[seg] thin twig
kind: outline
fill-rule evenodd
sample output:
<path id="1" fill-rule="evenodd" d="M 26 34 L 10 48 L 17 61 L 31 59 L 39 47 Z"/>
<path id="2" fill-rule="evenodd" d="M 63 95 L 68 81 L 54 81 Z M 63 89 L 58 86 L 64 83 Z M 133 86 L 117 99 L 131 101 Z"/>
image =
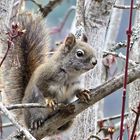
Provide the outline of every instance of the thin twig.
<path id="1" fill-rule="evenodd" d="M 125 66 L 124 75 L 123 87 L 122 100 L 121 116 L 121 120 L 120 131 L 120 140 L 124 139 L 122 138 L 123 136 L 124 131 L 123 130 L 124 116 L 125 110 L 126 96 L 127 80 L 128 76 L 128 72 L 129 56 L 130 48 L 131 44 L 132 28 L 132 22 L 133 10 L 134 0 L 131 0 L 131 3 L 129 15 L 129 21 L 128 30 L 126 30 L 127 39 L 127 43 L 126 56 Z"/>
<path id="2" fill-rule="evenodd" d="M 13 123 L 4 123 L 2 126 L 2 128 L 13 126 L 14 126 Z"/>
<path id="3" fill-rule="evenodd" d="M 114 5 L 114 8 L 123 9 L 130 9 L 130 6 L 128 5 Z M 134 4 L 133 9 L 140 9 L 140 6 L 139 5 L 135 5 Z"/>
<path id="4" fill-rule="evenodd" d="M 42 12 L 43 17 L 46 17 L 49 13 L 53 11 L 54 8 L 60 4 L 63 0 L 50 0 L 49 3 L 43 8 L 39 10 Z"/>
<path id="5" fill-rule="evenodd" d="M 108 117 L 98 120 L 99 121 L 107 121 L 111 120 L 118 119 L 122 116 L 119 114 L 120 115 L 116 115 L 109 117 Z M 125 113 L 125 117 L 129 116 L 128 115 L 128 113 L 129 112 Z"/>
<path id="6" fill-rule="evenodd" d="M 6 50 L 5 54 L 0 63 L 0 67 L 1 67 L 8 54 L 9 51 L 12 46 L 13 44 L 14 46 L 13 40 L 18 37 L 22 35 L 24 32 L 25 34 L 25 30 L 21 29 L 20 28 L 18 24 L 19 23 L 12 23 L 12 25 L 11 30 L 6 33 L 8 36 L 7 42 L 8 46 L 7 50 Z"/>
<path id="7" fill-rule="evenodd" d="M 0 67 L 1 67 L 8 54 L 10 47 L 8 46 L 3 58 L 2 59 L 0 63 Z"/>
<path id="8" fill-rule="evenodd" d="M 14 104 L 6 105 L 5 107 L 9 110 L 17 109 L 24 108 L 36 108 L 34 107 L 41 108 L 45 108 L 46 106 L 47 105 L 43 105 L 36 103 L 27 103 L 25 104 Z"/>
<path id="9" fill-rule="evenodd" d="M 108 50 L 112 51 L 115 51 L 121 48 L 126 48 L 126 43 L 120 42 L 118 44 L 117 42 L 114 46 L 113 43 L 111 49 Z"/>
<path id="10" fill-rule="evenodd" d="M 113 52 L 105 51 L 103 52 L 107 55 L 112 55 L 116 57 L 120 58 L 124 60 L 126 60 L 126 56 L 121 53 L 117 54 L 119 53 Z M 133 66 L 137 65 L 138 63 L 130 59 L 129 60 L 129 64 L 131 64 Z"/>
<path id="11" fill-rule="evenodd" d="M 32 140 L 36 140 L 26 129 L 19 124 L 12 114 L 12 113 L 9 112 L 5 106 L 1 103 L 0 104 L 0 108 L 1 110 L 9 119 L 19 130 L 19 131 L 24 133 L 27 139 Z"/>
<path id="12" fill-rule="evenodd" d="M 31 1 L 36 5 L 39 7 L 39 11 L 41 12 L 43 17 L 46 18 L 44 17 L 48 16 L 49 13 L 52 12 L 55 7 L 60 4 L 63 0 L 50 0 L 47 5 L 43 7 L 42 5 L 38 3 L 34 0 L 29 0 Z"/>

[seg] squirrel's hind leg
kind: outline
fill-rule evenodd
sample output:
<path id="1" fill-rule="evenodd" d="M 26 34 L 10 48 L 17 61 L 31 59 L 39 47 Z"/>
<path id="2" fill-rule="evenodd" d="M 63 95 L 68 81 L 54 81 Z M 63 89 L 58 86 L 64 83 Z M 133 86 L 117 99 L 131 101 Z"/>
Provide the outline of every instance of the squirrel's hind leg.
<path id="1" fill-rule="evenodd" d="M 24 116 L 24 120 L 26 125 L 29 129 L 38 129 L 44 122 L 48 116 L 49 112 L 49 111 L 48 107 L 44 108 L 40 108 L 34 107 L 36 108 L 25 108 L 23 111 Z M 39 90 L 37 86 L 34 86 L 31 92 L 31 94 L 25 94 L 25 96 L 23 100 L 23 103 L 39 103 L 45 105 L 45 99 L 43 95 L 40 90 Z M 26 96 L 27 95 L 29 96 Z"/>

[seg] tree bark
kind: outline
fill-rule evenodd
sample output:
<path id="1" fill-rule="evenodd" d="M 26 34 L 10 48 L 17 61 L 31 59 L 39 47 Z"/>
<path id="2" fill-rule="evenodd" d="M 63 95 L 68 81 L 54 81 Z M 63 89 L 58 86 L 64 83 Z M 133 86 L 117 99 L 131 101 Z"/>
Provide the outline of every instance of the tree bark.
<path id="1" fill-rule="evenodd" d="M 76 9 L 77 21 L 76 26 L 83 26 L 88 39 L 89 44 L 94 48 L 95 48 L 97 52 L 96 52 L 98 63 L 97 67 L 93 70 L 87 73 L 84 80 L 85 89 L 93 88 L 101 84 L 102 82 L 102 78 L 103 68 L 102 63 L 103 49 L 105 49 L 105 43 L 106 35 L 109 23 L 111 11 L 112 11 L 112 5 L 113 5 L 115 1 L 113 0 L 84 0 L 78 0 Z M 103 117 L 103 100 L 93 106 L 92 106 L 86 110 L 76 117 L 74 124 L 74 126 L 72 130 L 73 140 L 80 140 L 87 139 L 90 135 L 95 133 L 96 131 L 97 133 L 97 119 Z"/>

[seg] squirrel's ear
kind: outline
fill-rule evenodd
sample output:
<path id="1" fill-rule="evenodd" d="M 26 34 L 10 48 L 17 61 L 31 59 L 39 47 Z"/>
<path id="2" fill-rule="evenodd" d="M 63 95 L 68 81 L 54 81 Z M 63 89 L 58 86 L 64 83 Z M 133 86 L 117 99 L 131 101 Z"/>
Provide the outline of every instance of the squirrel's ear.
<path id="1" fill-rule="evenodd" d="M 81 40 L 82 41 L 87 43 L 88 41 L 87 36 L 84 34 L 83 33 Z"/>
<path id="2" fill-rule="evenodd" d="M 71 32 L 66 38 L 64 42 L 65 46 L 68 46 L 70 48 L 74 46 L 76 42 L 76 38 L 75 37 Z"/>

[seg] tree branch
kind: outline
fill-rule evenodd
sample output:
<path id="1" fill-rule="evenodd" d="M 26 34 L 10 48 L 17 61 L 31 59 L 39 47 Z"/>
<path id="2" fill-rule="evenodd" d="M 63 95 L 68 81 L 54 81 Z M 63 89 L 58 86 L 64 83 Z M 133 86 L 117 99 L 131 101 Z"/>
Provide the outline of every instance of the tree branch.
<path id="1" fill-rule="evenodd" d="M 112 55 L 116 57 L 120 58 L 124 60 L 126 60 L 126 56 L 121 53 L 117 54 L 119 53 L 113 52 L 105 51 L 103 52 L 107 55 Z M 133 61 L 134 60 L 129 59 L 129 64 L 133 65 L 131 66 L 136 66 L 137 64 L 137 62 Z"/>
<path id="2" fill-rule="evenodd" d="M 34 0 L 29 0 L 31 1 L 36 5 L 39 7 L 39 11 L 41 12 L 43 17 L 45 17 L 51 12 L 52 12 L 55 7 L 60 4 L 63 0 L 50 0 L 46 6 L 42 7 L 42 5 L 38 3 Z"/>
<path id="3" fill-rule="evenodd" d="M 97 122 L 100 121 L 105 121 L 103 122 L 108 121 L 118 119 L 121 117 L 121 114 L 117 115 L 116 115 L 109 117 L 103 118 L 97 121 Z M 125 117 L 129 116 L 128 115 L 128 111 L 126 114 L 125 112 Z"/>
<path id="4" fill-rule="evenodd" d="M 24 108 L 36 108 L 34 107 L 41 108 L 45 108 L 46 106 L 47 105 L 43 105 L 36 103 L 27 103 L 25 104 L 14 104 L 6 105 L 5 107 L 9 110 L 17 109 Z"/>
<path id="5" fill-rule="evenodd" d="M 42 12 L 43 17 L 45 17 L 52 11 L 54 11 L 52 10 L 64 0 L 50 0 L 48 4 L 42 9 L 39 10 Z"/>
<path id="6" fill-rule="evenodd" d="M 67 122 L 74 118 L 75 118 L 75 116 L 79 114 L 87 108 L 94 104 L 100 100 L 111 94 L 115 91 L 123 86 L 123 80 L 124 74 L 122 74 L 117 76 L 116 76 L 110 80 L 101 85 L 96 88 L 91 90 L 92 95 L 91 96 L 91 100 L 88 104 L 80 103 L 79 100 L 76 101 L 71 104 L 75 106 L 75 112 L 72 114 L 68 116 L 63 117 L 62 113 L 58 113 L 46 121 L 42 127 L 37 130 L 34 130 L 33 134 L 35 137 L 40 139 L 41 138 L 45 137 L 46 135 L 50 135 L 54 133 L 57 129 L 58 128 L 63 125 Z M 127 83 L 131 83 L 132 82 L 138 78 L 140 78 L 140 65 L 138 65 L 134 67 L 130 69 L 129 68 L 128 75 L 128 79 Z"/>
<path id="7" fill-rule="evenodd" d="M 32 140 L 36 140 L 26 129 L 19 124 L 12 114 L 12 113 L 9 112 L 5 106 L 1 103 L 0 104 L 0 108 L 1 110 L 9 119 L 19 130 L 19 131 L 24 133 L 27 139 Z"/>
<path id="8" fill-rule="evenodd" d="M 108 50 L 112 51 L 115 51 L 121 48 L 126 48 L 126 42 L 124 43 L 120 42 L 114 45 L 112 43 L 112 45 L 111 49 Z"/>
<path id="9" fill-rule="evenodd" d="M 114 8 L 123 9 L 130 9 L 130 6 L 128 5 L 114 5 Z M 136 5 L 135 6 L 134 4 L 133 9 L 140 9 L 140 5 L 138 4 Z"/>
<path id="10" fill-rule="evenodd" d="M 4 123 L 2 126 L 2 128 L 13 126 L 15 125 L 12 123 Z"/>

